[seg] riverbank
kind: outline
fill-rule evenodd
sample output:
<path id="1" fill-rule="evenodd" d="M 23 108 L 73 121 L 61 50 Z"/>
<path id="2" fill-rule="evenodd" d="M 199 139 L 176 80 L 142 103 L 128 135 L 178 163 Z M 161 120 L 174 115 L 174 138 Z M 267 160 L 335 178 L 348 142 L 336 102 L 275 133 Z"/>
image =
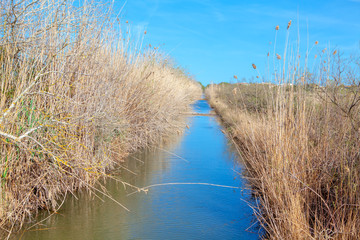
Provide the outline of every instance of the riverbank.
<path id="1" fill-rule="evenodd" d="M 188 126 L 183 134 L 177 135 L 164 144 L 138 152 L 129 156 L 117 173 L 113 172 L 113 176 L 144 189 L 139 192 L 129 188 L 125 188 L 119 183 L 111 179 L 106 181 L 105 186 L 109 194 L 128 208 L 128 212 L 110 200 L 82 194 L 76 200 L 74 196 L 69 196 L 58 213 L 46 219 L 37 225 L 31 224 L 25 225 L 21 234 L 21 240 L 45 240 L 112 239 L 243 239 L 252 240 L 259 239 L 259 229 L 253 226 L 254 217 L 251 208 L 246 204 L 252 201 L 251 194 L 246 181 L 236 173 L 243 171 L 243 166 L 237 162 L 236 153 L 222 132 L 222 128 L 215 116 L 193 115 L 187 117 L 186 121 Z M 193 105 L 194 111 L 203 114 L 208 113 L 212 110 L 205 100 L 200 100 Z M 36 219 L 44 219 L 45 214 Z"/>
<path id="2" fill-rule="evenodd" d="M 109 176 L 109 171 L 118 165 L 130 152 L 154 144 L 183 129 L 185 125 L 182 113 L 189 111 L 191 103 L 200 97 L 202 93 L 200 85 L 162 56 L 158 50 L 151 47 L 143 48 L 130 36 L 131 28 L 127 22 L 113 17 L 111 6 L 91 4 L 76 6 L 71 2 L 24 1 L 10 2 L 1 5 L 1 30 L 3 34 L 0 40 L 1 83 L 0 88 L 0 169 L 1 177 L 0 226 L 7 234 L 15 231 L 39 209 L 46 209 L 52 212 L 59 208 L 64 197 L 80 189 L 84 189 L 94 194 L 106 194 L 103 190 L 93 188 L 94 184 L 100 178 Z"/>
<path id="3" fill-rule="evenodd" d="M 269 84 L 252 84 L 244 83 L 209 85 L 205 91 L 211 105 L 221 117 L 229 135 L 238 146 L 238 150 L 247 169 L 248 177 L 258 204 L 253 206 L 255 214 L 266 232 L 265 238 L 272 239 L 356 239 L 360 234 L 360 193 L 359 189 L 360 179 L 359 156 L 360 112 L 359 97 L 360 89 L 355 75 L 357 66 L 350 64 L 344 67 L 344 61 L 332 61 L 330 67 L 324 70 L 323 75 L 317 76 L 321 79 L 310 79 L 311 74 L 297 80 L 297 76 L 304 76 L 302 71 L 289 74 L 296 79 L 281 79 L 286 83 L 294 83 L 281 85 Z M 328 85 L 320 86 L 313 83 L 321 80 L 324 75 L 331 76 L 342 76 L 341 81 L 329 80 Z"/>

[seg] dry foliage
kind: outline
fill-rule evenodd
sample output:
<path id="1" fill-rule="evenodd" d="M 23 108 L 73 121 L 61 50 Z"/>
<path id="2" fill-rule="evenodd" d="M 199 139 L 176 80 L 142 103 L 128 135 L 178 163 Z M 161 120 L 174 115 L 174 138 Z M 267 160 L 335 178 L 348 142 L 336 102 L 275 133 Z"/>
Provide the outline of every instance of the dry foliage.
<path id="1" fill-rule="evenodd" d="M 290 66 L 279 75 L 275 75 L 277 84 L 231 84 L 211 85 L 205 90 L 211 104 L 222 117 L 237 145 L 246 166 L 258 205 L 253 207 L 260 223 L 266 231 L 265 238 L 274 239 L 357 239 L 360 235 L 360 115 L 360 60 L 353 58 L 341 58 L 339 52 L 325 53 L 323 58 L 313 74 Z"/>
<path id="2" fill-rule="evenodd" d="M 174 67 L 155 50 L 139 50 L 141 46 L 136 46 L 130 36 L 130 27 L 121 25 L 120 20 L 112 20 L 111 6 L 94 2 L 83 5 L 66 1 L 27 0 L 23 1 L 15 1 L 5 0 L 0 3 L 0 172 L 1 176 L 0 219 L 0 226 L 10 232 L 22 224 L 24 220 L 39 208 L 51 210 L 55 210 L 66 193 L 84 187 L 91 191 L 97 191 L 92 186 L 98 178 L 108 175 L 106 171 L 120 162 L 129 152 L 159 141 L 167 135 L 184 127 L 180 114 L 188 110 L 189 104 L 201 95 L 201 87 L 180 70 Z M 128 34 L 121 34 L 125 27 Z"/>

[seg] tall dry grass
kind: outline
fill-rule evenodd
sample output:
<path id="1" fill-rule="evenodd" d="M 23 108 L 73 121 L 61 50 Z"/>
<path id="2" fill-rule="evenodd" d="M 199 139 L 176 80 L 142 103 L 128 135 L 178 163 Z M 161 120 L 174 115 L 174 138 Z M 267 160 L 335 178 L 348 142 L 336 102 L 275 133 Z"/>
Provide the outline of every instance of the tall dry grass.
<path id="1" fill-rule="evenodd" d="M 180 115 L 188 110 L 189 104 L 201 95 L 201 87 L 180 70 L 172 65 L 157 51 L 153 49 L 143 50 L 131 36 L 131 28 L 113 15 L 110 5 L 91 1 L 85 2 L 34 0 L 17 1 L 5 0 L 0 3 L 0 171 L 1 176 L 0 219 L 0 227 L 10 233 L 40 208 L 52 211 L 58 208 L 62 199 L 66 194 L 81 188 L 98 193 L 93 186 L 99 177 L 107 176 L 107 171 L 117 165 L 130 152 L 157 142 L 185 126 Z"/>
<path id="2" fill-rule="evenodd" d="M 222 117 L 238 147 L 247 169 L 247 173 L 257 200 L 254 210 L 266 233 L 263 237 L 270 239 L 358 239 L 360 235 L 360 138 L 360 58 L 345 58 L 337 51 L 324 50 L 320 55 L 313 72 L 309 73 L 307 66 L 302 64 L 298 55 L 289 60 L 286 55 L 276 59 L 278 68 L 274 75 L 273 84 L 233 84 L 211 85 L 205 90 L 211 104 Z"/>

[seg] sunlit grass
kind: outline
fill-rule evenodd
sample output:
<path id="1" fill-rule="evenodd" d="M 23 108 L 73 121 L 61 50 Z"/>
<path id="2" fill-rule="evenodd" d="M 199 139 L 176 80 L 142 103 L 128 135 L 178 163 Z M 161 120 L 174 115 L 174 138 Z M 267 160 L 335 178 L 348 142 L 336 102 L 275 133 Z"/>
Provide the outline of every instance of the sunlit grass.
<path id="1" fill-rule="evenodd" d="M 184 127 L 180 114 L 188 111 L 189 104 L 201 95 L 200 85 L 191 79 L 182 71 L 175 67 L 155 49 L 140 49 L 130 35 L 130 27 L 122 25 L 120 19 L 112 19 L 113 13 L 110 6 L 97 3 L 89 3 L 76 7 L 79 3 L 39 0 L 41 1 L 4 1 L 0 6 L 0 149 L 1 196 L 0 201 L 0 226 L 10 232 L 20 225 L 38 209 L 56 210 L 65 194 L 84 187 L 93 192 L 99 191 L 92 187 L 99 177 L 108 177 L 107 171 L 123 160 L 128 153 L 157 142 Z M 121 33 L 125 26 L 129 34 Z"/>
<path id="2" fill-rule="evenodd" d="M 308 66 L 301 63 L 298 55 L 293 57 L 283 56 L 283 67 L 279 62 L 277 71 L 273 73 L 272 83 L 211 85 L 207 87 L 206 94 L 211 103 L 227 125 L 247 168 L 248 176 L 259 205 L 253 206 L 260 223 L 266 231 L 266 238 L 273 239 L 355 239 L 360 236 L 360 151 L 360 79 L 359 58 L 341 56 L 338 50 L 323 50 L 312 73 L 308 72 Z M 277 59 L 281 59 L 280 55 L 274 53 Z"/>

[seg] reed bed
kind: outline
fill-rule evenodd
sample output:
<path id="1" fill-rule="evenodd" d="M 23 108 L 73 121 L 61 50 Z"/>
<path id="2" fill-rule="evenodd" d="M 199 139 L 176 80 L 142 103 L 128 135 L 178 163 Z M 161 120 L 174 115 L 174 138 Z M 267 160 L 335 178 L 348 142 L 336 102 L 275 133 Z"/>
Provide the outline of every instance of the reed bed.
<path id="1" fill-rule="evenodd" d="M 222 118 L 241 155 L 247 170 L 246 174 L 251 184 L 256 202 L 252 207 L 261 225 L 265 231 L 263 238 L 268 239 L 358 239 L 360 235 L 360 138 L 360 58 L 351 57 L 345 58 L 336 50 L 322 50 L 318 56 L 313 72 L 308 72 L 309 68 L 301 63 L 299 55 L 285 61 L 287 55 L 276 57 L 276 71 L 268 82 L 255 84 L 243 83 L 211 85 L 206 88 L 206 95 L 211 104 Z M 307 58 L 315 56 L 308 53 Z M 253 68 L 257 70 L 253 63 Z"/>
<path id="2" fill-rule="evenodd" d="M 130 25 L 115 16 L 110 5 L 99 2 L 85 2 L 33 0 L 19 1 L 5 0 L 0 3 L 0 170 L 1 177 L 0 218 L 0 228 L 9 233 L 17 229 L 39 209 L 56 211 L 65 195 L 79 189 L 86 189 L 90 192 L 99 193 L 93 186 L 99 178 L 108 176 L 108 171 L 117 166 L 128 153 L 158 142 L 185 127 L 181 114 L 188 111 L 190 103 L 201 96 L 201 87 L 154 48 L 141 48 L 141 39 L 133 38 Z"/>

